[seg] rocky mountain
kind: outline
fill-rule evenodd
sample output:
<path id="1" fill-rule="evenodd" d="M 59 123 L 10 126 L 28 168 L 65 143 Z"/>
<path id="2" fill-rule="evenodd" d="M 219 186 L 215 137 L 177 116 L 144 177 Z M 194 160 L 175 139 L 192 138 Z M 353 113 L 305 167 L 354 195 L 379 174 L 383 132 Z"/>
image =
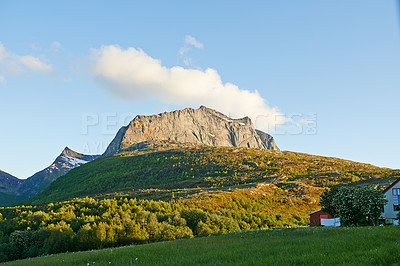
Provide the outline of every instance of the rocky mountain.
<path id="1" fill-rule="evenodd" d="M 23 182 L 23 181 L 1 170 L 0 171 L 0 192 L 12 192 L 16 190 Z"/>
<path id="2" fill-rule="evenodd" d="M 62 152 L 50 166 L 36 173 L 32 176 L 27 179 L 21 186 L 18 191 L 22 195 L 24 195 L 24 198 L 29 198 L 29 197 L 38 193 L 59 177 L 65 174 L 72 169 L 91 161 L 99 157 L 99 155 L 86 155 L 78 153 L 66 147 Z"/>
<path id="3" fill-rule="evenodd" d="M 38 172 L 26 179 L 19 179 L 3 172 L 0 172 L 0 206 L 4 205 L 8 205 L 17 201 L 23 200 L 37 194 L 58 178 L 68 172 L 72 169 L 98 158 L 101 155 L 86 155 L 78 153 L 66 147 L 62 152 L 50 166 Z"/>
<path id="4" fill-rule="evenodd" d="M 239 147 L 258 148 L 262 149 L 279 150 L 274 141 L 273 137 L 266 133 L 255 129 L 250 118 L 246 117 L 238 119 L 233 119 L 221 113 L 201 105 L 199 109 L 188 108 L 171 112 L 167 112 L 156 115 L 146 116 L 137 116 L 126 126 L 121 128 L 106 150 L 104 155 L 108 155 L 117 153 L 122 150 L 132 147 L 140 143 L 148 141 L 173 141 L 183 143 L 189 143 L 206 145 L 210 146 Z"/>

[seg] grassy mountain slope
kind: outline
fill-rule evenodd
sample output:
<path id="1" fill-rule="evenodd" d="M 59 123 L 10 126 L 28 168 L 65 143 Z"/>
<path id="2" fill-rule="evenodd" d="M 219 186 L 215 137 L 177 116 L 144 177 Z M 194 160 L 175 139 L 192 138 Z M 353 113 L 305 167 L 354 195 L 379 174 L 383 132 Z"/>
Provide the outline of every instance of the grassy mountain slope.
<path id="1" fill-rule="evenodd" d="M 35 204 L 88 196 L 101 197 L 119 192 L 126 196 L 131 195 L 137 197 L 144 193 L 148 199 L 162 191 L 170 192 L 189 191 L 186 195 L 197 193 L 201 190 L 210 190 L 251 187 L 263 182 L 270 183 L 287 190 L 306 190 L 308 186 L 320 188 L 330 185 L 366 182 L 378 184 L 394 180 L 400 176 L 399 171 L 341 159 L 317 156 L 299 153 L 264 150 L 258 149 L 199 146 L 170 143 L 151 143 L 146 146 L 119 153 L 115 155 L 105 156 L 72 170 L 64 176 L 52 183 L 49 187 L 33 198 L 28 202 Z"/>
<path id="2" fill-rule="evenodd" d="M 0 192 L 0 200 L 1 206 L 7 206 L 11 205 L 19 200 L 18 196 L 16 194 L 8 192 Z"/>

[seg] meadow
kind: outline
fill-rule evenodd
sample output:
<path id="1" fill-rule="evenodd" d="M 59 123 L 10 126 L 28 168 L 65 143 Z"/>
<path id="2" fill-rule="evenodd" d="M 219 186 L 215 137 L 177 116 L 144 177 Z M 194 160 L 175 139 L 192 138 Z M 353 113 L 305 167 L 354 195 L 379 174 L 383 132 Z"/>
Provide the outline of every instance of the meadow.
<path id="1" fill-rule="evenodd" d="M 212 265 L 339 265 L 398 265 L 400 261 L 400 228 L 393 226 L 386 226 L 382 227 L 359 227 L 327 228 L 321 227 L 289 229 L 258 230 L 218 235 L 211 235 L 197 238 L 158 242 L 149 244 L 72 253 L 67 253 L 23 260 L 10 262 L 4 265 Z"/>

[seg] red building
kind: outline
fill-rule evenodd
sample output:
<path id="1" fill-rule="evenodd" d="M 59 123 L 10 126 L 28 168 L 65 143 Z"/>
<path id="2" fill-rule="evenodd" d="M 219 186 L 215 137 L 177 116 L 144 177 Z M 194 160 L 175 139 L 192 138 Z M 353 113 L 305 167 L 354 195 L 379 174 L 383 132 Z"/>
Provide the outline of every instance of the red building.
<path id="1" fill-rule="evenodd" d="M 331 219 L 332 217 L 328 213 L 321 211 L 323 210 L 320 210 L 307 214 L 310 215 L 310 225 L 311 227 L 320 225 L 321 223 L 321 218 L 327 219 Z"/>

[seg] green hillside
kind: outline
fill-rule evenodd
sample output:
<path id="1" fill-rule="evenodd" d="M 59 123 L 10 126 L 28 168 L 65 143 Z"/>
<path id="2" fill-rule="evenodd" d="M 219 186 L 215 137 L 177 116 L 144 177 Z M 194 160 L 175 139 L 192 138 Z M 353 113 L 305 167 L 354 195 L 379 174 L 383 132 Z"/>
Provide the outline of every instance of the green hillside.
<path id="1" fill-rule="evenodd" d="M 377 184 L 384 183 L 400 177 L 399 171 L 374 166 L 335 158 L 316 156 L 299 153 L 243 148 L 234 148 L 185 145 L 173 143 L 167 145 L 157 145 L 124 152 L 114 155 L 102 157 L 89 163 L 72 170 L 64 176 L 58 179 L 38 195 L 26 203 L 36 204 L 88 196 L 95 197 L 116 196 L 121 195 L 134 197 L 166 200 L 178 195 L 185 197 L 189 194 L 197 193 L 201 190 L 208 190 L 249 187 L 261 182 L 271 183 L 287 189 L 301 189 L 309 186 L 322 188 L 330 185 L 366 182 Z"/>
<path id="2" fill-rule="evenodd" d="M 18 201 L 19 200 L 18 196 L 13 193 L 5 192 L 0 192 L 0 198 L 1 206 L 8 206 Z"/>
<path id="3" fill-rule="evenodd" d="M 154 243 L 146 245 L 132 246 L 83 252 L 62 254 L 23 260 L 8 263 L 4 265 L 397 265 L 400 260 L 400 247 L 398 241 L 400 237 L 400 231 L 395 226 L 387 227 L 330 228 L 283 229 L 273 230 L 252 231 L 197 238 Z"/>
<path id="4" fill-rule="evenodd" d="M 152 143 L 114 155 L 102 157 L 72 170 L 52 183 L 49 187 L 21 206 L 0 208 L 0 262 L 48 254 L 153 242 L 207 235 L 250 230 L 307 226 L 309 221 L 307 214 L 318 209 L 321 192 L 328 186 L 367 184 L 384 185 L 400 176 L 400 171 L 340 159 L 297 153 L 244 148 L 231 148 L 187 145 L 172 143 Z"/>

